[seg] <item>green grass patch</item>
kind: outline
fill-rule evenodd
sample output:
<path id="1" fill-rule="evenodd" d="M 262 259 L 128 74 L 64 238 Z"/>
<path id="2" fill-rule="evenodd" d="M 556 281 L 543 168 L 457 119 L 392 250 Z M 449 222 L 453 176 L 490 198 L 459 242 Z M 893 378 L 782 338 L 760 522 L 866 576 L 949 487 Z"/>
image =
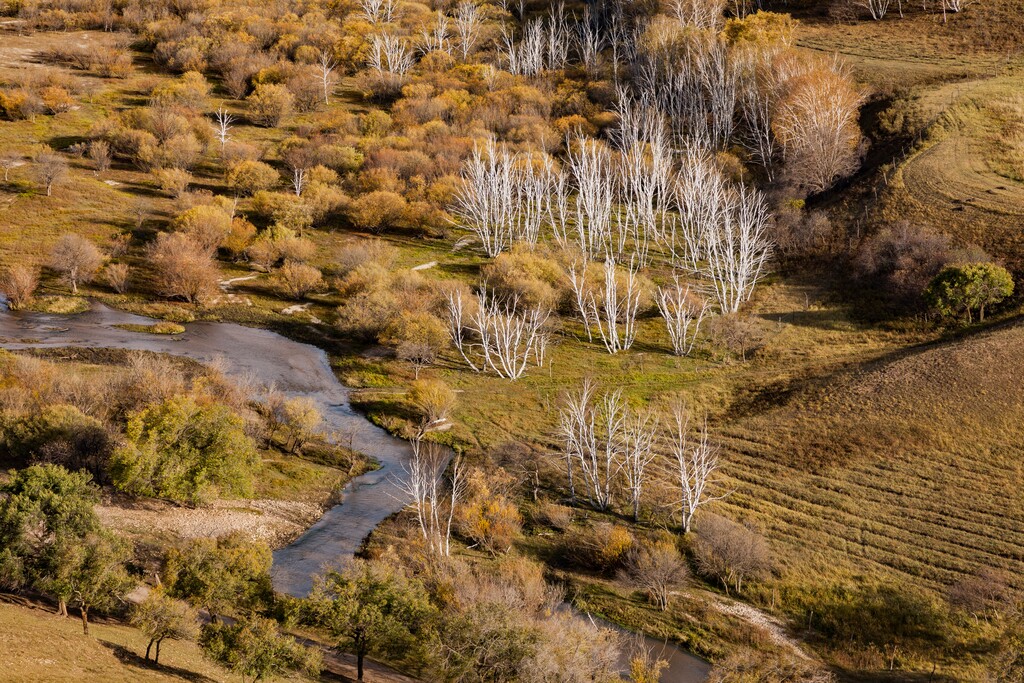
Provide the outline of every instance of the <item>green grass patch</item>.
<path id="1" fill-rule="evenodd" d="M 149 324 L 151 325 L 137 324 L 117 324 L 115 327 L 129 331 L 143 333 L 162 335 L 176 335 L 184 333 L 186 328 L 182 325 L 173 322 L 165 321 Z"/>
<path id="2" fill-rule="evenodd" d="M 81 313 L 90 309 L 90 303 L 86 298 L 80 297 L 57 295 L 35 296 L 26 307 L 29 310 L 42 313 L 66 315 Z"/>

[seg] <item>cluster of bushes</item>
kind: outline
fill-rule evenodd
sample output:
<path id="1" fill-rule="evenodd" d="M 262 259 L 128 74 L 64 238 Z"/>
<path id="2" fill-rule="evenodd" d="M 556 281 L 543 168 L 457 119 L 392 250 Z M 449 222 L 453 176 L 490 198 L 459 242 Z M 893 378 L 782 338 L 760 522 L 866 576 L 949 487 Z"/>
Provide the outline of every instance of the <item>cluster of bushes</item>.
<path id="1" fill-rule="evenodd" d="M 80 83 L 57 69 L 41 68 L 23 71 L 0 81 L 0 114 L 10 120 L 20 120 L 31 119 L 40 114 L 58 114 L 70 110 L 76 103 L 76 96 L 81 94 Z"/>
<path id="2" fill-rule="evenodd" d="M 1015 287 L 1012 275 L 978 247 L 955 248 L 948 236 L 925 227 L 908 223 L 901 224 L 885 227 L 865 240 L 855 260 L 856 271 L 864 281 L 875 285 L 889 304 L 908 309 L 925 307 L 942 319 L 973 321 L 975 313 L 983 321 L 986 308 L 991 309 L 1012 295 Z"/>
<path id="3" fill-rule="evenodd" d="M 188 375 L 177 365 L 153 356 L 133 356 L 126 369 L 90 377 L 33 357 L 5 354 L 0 362 L 3 389 L 0 393 L 0 440 L 15 465 L 54 464 L 72 471 L 85 471 L 96 483 L 110 484 L 127 493 L 195 503 L 217 496 L 250 496 L 259 461 L 252 433 L 260 433 L 261 419 L 249 405 L 249 398 L 216 371 Z"/>

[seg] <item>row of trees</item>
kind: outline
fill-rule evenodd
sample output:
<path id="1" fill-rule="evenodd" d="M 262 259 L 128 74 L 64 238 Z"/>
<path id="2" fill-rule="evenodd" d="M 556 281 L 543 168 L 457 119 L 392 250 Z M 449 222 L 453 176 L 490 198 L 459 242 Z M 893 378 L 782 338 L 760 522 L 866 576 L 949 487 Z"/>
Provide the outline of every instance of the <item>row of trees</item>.
<path id="1" fill-rule="evenodd" d="M 718 487 L 719 449 L 710 438 L 705 418 L 695 438 L 691 432 L 689 411 L 680 402 L 670 407 L 670 426 L 663 434 L 653 411 L 637 411 L 625 403 L 620 389 L 598 395 L 597 385 L 588 378 L 578 392 L 566 393 L 560 413 L 559 431 L 564 445 L 558 457 L 563 461 L 570 498 L 575 501 L 579 492 L 596 510 L 608 510 L 613 504 L 615 494 L 619 489 L 625 492 L 634 520 L 639 521 L 644 490 L 651 477 L 658 478 L 670 468 L 679 484 L 681 521 L 684 533 L 688 533 L 698 509 L 710 502 L 723 498 L 729 492 L 713 492 Z"/>

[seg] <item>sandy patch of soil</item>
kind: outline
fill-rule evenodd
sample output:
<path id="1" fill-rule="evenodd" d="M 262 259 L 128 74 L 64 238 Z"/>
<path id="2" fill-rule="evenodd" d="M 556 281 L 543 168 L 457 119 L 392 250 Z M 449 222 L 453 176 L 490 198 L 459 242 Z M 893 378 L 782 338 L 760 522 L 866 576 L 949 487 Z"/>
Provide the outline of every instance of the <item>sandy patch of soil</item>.
<path id="1" fill-rule="evenodd" d="M 322 508 L 308 503 L 264 499 L 244 501 L 218 501 L 204 508 L 180 507 L 164 501 L 143 501 L 127 505 L 104 504 L 95 508 L 104 525 L 130 533 L 169 533 L 184 538 L 216 537 L 232 532 L 241 532 L 256 540 L 260 540 L 276 547 L 286 543 L 300 534 L 323 514 Z"/>

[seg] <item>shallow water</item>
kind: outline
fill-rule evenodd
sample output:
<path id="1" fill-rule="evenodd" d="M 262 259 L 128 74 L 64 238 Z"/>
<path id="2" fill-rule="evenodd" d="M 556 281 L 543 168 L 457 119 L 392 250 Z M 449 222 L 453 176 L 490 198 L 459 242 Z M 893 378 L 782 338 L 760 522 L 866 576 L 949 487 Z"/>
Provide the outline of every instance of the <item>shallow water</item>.
<path id="1" fill-rule="evenodd" d="M 352 556 L 372 530 L 383 520 L 401 509 L 406 499 L 393 482 L 410 452 L 409 444 L 388 434 L 351 409 L 348 390 L 336 379 L 325 352 L 313 346 L 296 342 L 271 331 L 228 323 L 197 322 L 188 324 L 182 335 L 153 335 L 120 329 L 114 325 L 133 324 L 147 325 L 157 321 L 145 317 L 119 311 L 94 302 L 90 312 L 67 316 L 27 312 L 10 312 L 0 303 L 0 348 L 17 349 L 64 346 L 138 350 L 176 355 L 206 363 L 218 361 L 229 375 L 248 378 L 291 395 L 303 395 L 316 401 L 323 412 L 326 429 L 351 440 L 352 447 L 377 459 L 381 468 L 352 479 L 342 492 L 341 503 L 328 510 L 323 517 L 290 545 L 274 552 L 272 573 L 275 590 L 295 596 L 305 596 L 310 591 L 315 574 Z M 676 647 L 647 638 L 648 646 L 671 663 L 661 679 L 665 683 L 697 683 L 706 679 L 709 665 Z"/>

